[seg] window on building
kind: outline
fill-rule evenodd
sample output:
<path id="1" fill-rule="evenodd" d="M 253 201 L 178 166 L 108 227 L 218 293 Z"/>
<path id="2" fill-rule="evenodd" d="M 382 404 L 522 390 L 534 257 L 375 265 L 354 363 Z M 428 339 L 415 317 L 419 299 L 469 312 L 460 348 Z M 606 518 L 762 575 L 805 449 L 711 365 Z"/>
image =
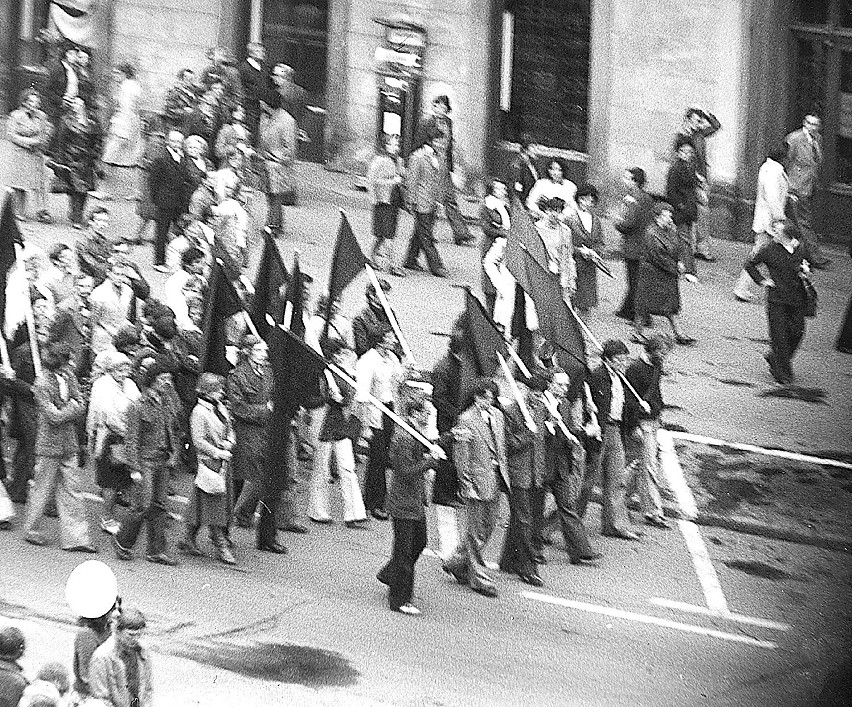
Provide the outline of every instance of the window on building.
<path id="1" fill-rule="evenodd" d="M 307 90 L 312 104 L 323 105 L 326 87 L 328 0 L 265 0 L 263 18 L 263 40 L 271 63 L 286 63 L 294 68 L 296 82 Z"/>
<path id="2" fill-rule="evenodd" d="M 533 142 L 557 148 L 586 152 L 590 43 L 590 0 L 516 0 L 509 5 L 514 17 L 512 47 L 510 107 L 504 138 L 511 140 L 528 139 Z"/>

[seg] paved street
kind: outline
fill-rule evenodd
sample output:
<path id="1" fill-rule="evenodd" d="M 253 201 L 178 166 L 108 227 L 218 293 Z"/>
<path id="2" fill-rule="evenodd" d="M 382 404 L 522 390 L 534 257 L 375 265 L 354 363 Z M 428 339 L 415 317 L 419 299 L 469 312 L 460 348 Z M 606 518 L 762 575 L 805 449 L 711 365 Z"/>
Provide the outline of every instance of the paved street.
<path id="1" fill-rule="evenodd" d="M 813 706 L 824 682 L 850 661 L 852 555 L 704 528 L 697 543 L 691 529 L 647 530 L 640 544 L 595 537 L 605 556 L 597 568 L 571 566 L 559 547 L 549 548 L 543 588 L 534 591 L 508 575 L 498 575 L 499 600 L 488 600 L 450 582 L 432 555 L 418 563 L 416 603 L 424 613 L 414 619 L 390 612 L 375 574 L 390 553 L 390 525 L 373 521 L 371 532 L 347 530 L 340 522 L 302 536 L 284 535 L 291 554 L 282 558 L 256 552 L 249 531 L 235 530 L 237 569 L 193 558 L 176 569 L 114 560 L 105 535 L 99 534 L 100 558 L 115 569 L 122 597 L 150 617 L 158 705 L 710 705 Z M 825 391 L 824 405 L 761 395 L 773 389 L 764 361 L 765 316 L 761 306 L 735 303 L 729 291 L 749 247 L 744 244 L 717 242 L 718 264 L 700 265 L 698 286 L 683 283 L 685 329 L 700 341 L 694 348 L 677 348 L 664 386 L 667 422 L 710 437 L 817 454 L 852 454 L 852 358 L 833 351 L 833 342 L 849 296 L 849 259 L 836 249 L 834 269 L 816 276 L 822 310 L 810 327 L 795 365 L 801 386 Z M 63 595 L 64 582 L 80 557 L 23 543 L 18 530 L 0 535 L 0 614 L 23 625 L 30 645 L 24 664 L 31 670 L 50 658 L 70 662 L 74 628 Z M 394 281 L 390 296 L 421 367 L 429 369 L 445 349 L 449 327 L 464 303 L 459 283 L 479 284 L 477 249 L 453 247 L 446 224 L 440 224 L 441 248 L 453 279 L 440 281 L 419 273 Z M 303 206 L 288 213 L 290 233 L 280 242 L 287 264 L 298 247 L 303 268 L 325 283 L 339 207 L 345 208 L 366 251 L 370 232 L 365 196 L 352 190 L 348 178 L 301 164 Z M 601 282 L 602 307 L 590 326 L 601 339 L 629 334 L 626 326 L 611 315 L 622 295 L 622 263 L 612 261 L 617 280 Z M 25 224 L 26 237 L 40 244 L 77 238 L 62 222 L 50 227 Z M 110 202 L 117 235 L 136 225 L 132 202 Z M 134 251 L 156 294 L 165 277 L 152 271 L 150 247 Z M 362 304 L 363 278 L 346 293 L 344 310 L 353 314 Z M 399 257 L 411 228 L 407 215 L 400 225 Z M 598 532 L 597 506 L 592 506 L 589 527 Z M 65 205 L 54 197 L 53 214 L 62 214 Z M 503 536 L 492 541 L 492 561 Z M 728 612 L 718 612 L 720 590 Z"/>

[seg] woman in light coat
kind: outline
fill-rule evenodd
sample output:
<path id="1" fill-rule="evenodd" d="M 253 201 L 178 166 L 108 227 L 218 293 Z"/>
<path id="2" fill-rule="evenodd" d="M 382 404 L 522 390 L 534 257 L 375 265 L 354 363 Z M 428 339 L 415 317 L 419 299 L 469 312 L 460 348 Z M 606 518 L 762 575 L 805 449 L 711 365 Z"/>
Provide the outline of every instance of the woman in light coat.
<path id="1" fill-rule="evenodd" d="M 366 175 L 367 187 L 373 206 L 372 218 L 374 241 L 371 257 L 375 269 L 389 271 L 393 276 L 405 277 L 405 271 L 396 265 L 393 245 L 395 241 L 400 207 L 404 201 L 402 193 L 404 178 L 404 167 L 399 155 L 399 137 L 395 135 L 386 135 L 384 142 L 384 150 L 372 159 Z"/>
<path id="2" fill-rule="evenodd" d="M 101 487 L 104 504 L 100 526 L 106 533 L 115 534 L 120 527 L 114 516 L 117 494 L 131 486 L 130 470 L 124 453 L 123 442 L 126 431 L 126 413 L 130 403 L 141 395 L 136 385 L 130 377 L 131 363 L 127 355 L 114 351 L 105 351 L 102 360 L 104 372 L 92 385 L 86 424 L 91 456 L 95 461 L 97 484 Z"/>
<path id="3" fill-rule="evenodd" d="M 526 205 L 534 217 L 538 219 L 544 217 L 544 213 L 539 206 L 543 198 L 551 199 L 558 198 L 562 200 L 563 205 L 558 220 L 565 221 L 572 212 L 576 211 L 575 197 L 577 189 L 573 182 L 564 178 L 564 167 L 560 160 L 554 158 L 547 161 L 548 176 L 537 180 L 530 192 L 527 199 Z"/>
<path id="4" fill-rule="evenodd" d="M 52 223 L 53 219 L 47 210 L 45 178 L 44 150 L 48 143 L 51 132 L 51 126 L 45 113 L 40 109 L 41 101 L 38 93 L 33 90 L 28 90 L 23 94 L 20 107 L 9 114 L 6 125 L 6 135 L 13 146 L 1 180 L 15 191 L 18 201 L 17 214 L 22 217 L 27 214 L 27 196 L 32 194 L 36 203 L 36 219 L 44 223 Z"/>
<path id="5" fill-rule="evenodd" d="M 196 543 L 196 536 L 202 526 L 208 526 L 217 559 L 225 564 L 232 565 L 237 563 L 231 551 L 227 528 L 230 522 L 232 503 L 231 461 L 235 438 L 230 416 L 224 403 L 225 377 L 205 371 L 200 377 L 196 389 L 198 401 L 190 416 L 190 427 L 192 442 L 198 455 L 198 470 L 186 515 L 186 536 L 180 547 L 185 553 L 199 556 L 203 554 Z"/>
<path id="6" fill-rule="evenodd" d="M 140 162 L 143 150 L 142 125 L 139 111 L 142 92 L 142 88 L 136 77 L 136 71 L 132 65 L 125 63 L 117 66 L 114 71 L 118 85 L 115 97 L 115 108 L 109 123 L 102 161 L 111 168 L 109 178 L 119 198 L 131 199 L 135 198 L 136 170 Z"/>

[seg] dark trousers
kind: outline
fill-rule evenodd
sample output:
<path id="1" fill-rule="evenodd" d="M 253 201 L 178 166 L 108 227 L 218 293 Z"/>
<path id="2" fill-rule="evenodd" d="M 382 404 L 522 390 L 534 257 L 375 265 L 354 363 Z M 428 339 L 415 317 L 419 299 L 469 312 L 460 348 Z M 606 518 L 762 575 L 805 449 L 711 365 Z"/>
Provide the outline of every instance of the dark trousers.
<path id="1" fill-rule="evenodd" d="M 513 486 L 509 497 L 510 517 L 499 564 L 501 570 L 522 575 L 536 574 L 536 565 L 534 561 L 536 554 L 534 536 L 540 533 L 545 491 L 541 488 L 524 489 Z"/>
<path id="2" fill-rule="evenodd" d="M 378 579 L 389 586 L 388 599 L 390 608 L 397 611 L 401 606 L 410 602 L 413 596 L 414 578 L 414 567 L 419 557 L 427 544 L 427 528 L 425 518 L 417 519 L 401 519 L 393 518 L 393 545 L 392 556 L 390 560 L 377 575 Z"/>
<path id="3" fill-rule="evenodd" d="M 473 238 L 463 217 L 458 206 L 455 188 L 451 185 L 448 190 L 443 202 L 446 215 L 453 233 L 454 241 L 457 244 L 463 243 L 469 241 Z"/>
<path id="4" fill-rule="evenodd" d="M 28 491 L 28 482 L 34 476 L 37 413 L 34 404 L 27 401 L 18 401 L 13 409 L 13 413 L 17 418 L 13 423 L 13 428 L 17 436 L 17 443 L 12 462 L 12 477 L 7 486 L 8 495 L 13 502 L 20 503 L 26 502 Z"/>
<path id="5" fill-rule="evenodd" d="M 389 464 L 388 452 L 392 434 L 393 424 L 389 417 L 383 415 L 383 428 L 372 428 L 372 436 L 369 443 L 369 457 L 366 468 L 364 484 L 364 503 L 367 511 L 380 510 L 384 508 L 386 496 L 386 470 Z"/>
<path id="6" fill-rule="evenodd" d="M 549 529 L 559 522 L 567 552 L 571 560 L 576 562 L 595 553 L 589 541 L 588 534 L 578 510 L 577 504 L 583 482 L 582 474 L 571 474 L 568 478 L 558 477 L 552 480 L 535 500 L 541 505 L 532 507 L 533 518 L 541 518 L 543 513 L 545 498 L 548 489 L 553 493 L 557 508 L 542 523 L 543 532 L 535 532 L 533 536 L 533 549 L 536 556 L 542 554 L 543 536 L 549 534 Z"/>
<path id="7" fill-rule="evenodd" d="M 258 546 L 276 544 L 279 519 L 284 510 L 284 495 L 288 485 L 292 484 L 298 461 L 296 454 L 296 436 L 292 427 L 292 420 L 288 420 L 283 428 L 283 433 L 286 437 L 286 442 L 283 448 L 277 447 L 276 451 L 279 466 L 267 462 L 270 452 L 266 452 L 267 457 L 264 461 L 264 470 L 261 484 L 260 515 L 257 527 L 256 538 Z M 248 492 L 250 484 L 247 484 L 242 490 Z M 291 516 L 286 522 L 294 520 Z"/>
<path id="8" fill-rule="evenodd" d="M 825 260 L 818 238 L 813 226 L 813 201 L 812 197 L 799 196 L 797 199 L 790 199 L 788 203 L 790 204 L 793 218 L 801 235 L 801 239 L 811 256 L 813 262 L 818 264 Z"/>
<path id="9" fill-rule="evenodd" d="M 385 240 L 395 238 L 397 229 L 399 208 L 396 205 L 388 203 L 379 203 L 373 205 L 373 218 L 372 222 L 373 234 L 376 240 L 376 248 Z"/>
<path id="10" fill-rule="evenodd" d="M 171 225 L 175 222 L 180 214 L 180 211 L 176 209 L 158 209 L 155 219 L 155 228 L 154 265 L 165 265 L 165 260 L 166 248 L 169 240 L 168 236 Z"/>
<path id="11" fill-rule="evenodd" d="M 279 194 L 267 193 L 267 225 L 274 229 L 281 229 L 283 226 L 282 213 L 282 209 L 284 202 L 284 194 Z"/>
<path id="12" fill-rule="evenodd" d="M 116 542 L 121 548 L 129 550 L 135 545 L 144 522 L 147 527 L 147 555 L 155 555 L 167 552 L 166 529 L 168 514 L 167 504 L 169 471 L 163 461 L 143 460 L 142 472 L 144 488 L 142 493 L 138 494 L 133 507 L 122 523 L 115 537 Z"/>
<path id="13" fill-rule="evenodd" d="M 69 192 L 69 218 L 73 224 L 81 225 L 85 225 L 85 219 L 84 214 L 87 197 L 87 192 Z"/>
<path id="14" fill-rule="evenodd" d="M 767 302 L 768 327 L 772 350 L 773 366 L 778 372 L 787 376 L 791 375 L 791 361 L 803 337 L 805 330 L 805 319 L 803 310 L 798 306 L 781 303 Z"/>
<path id="15" fill-rule="evenodd" d="M 618 316 L 632 321 L 635 316 L 635 294 L 638 281 L 639 269 L 640 261 L 636 259 L 625 259 L 626 272 L 627 278 L 627 288 L 624 299 L 618 311 Z"/>
<path id="16" fill-rule="evenodd" d="M 435 245 L 434 235 L 435 211 L 428 213 L 414 212 L 414 229 L 409 244 L 405 263 L 406 267 L 413 267 L 417 265 L 421 250 L 425 253 L 429 269 L 433 274 L 445 268 Z"/>

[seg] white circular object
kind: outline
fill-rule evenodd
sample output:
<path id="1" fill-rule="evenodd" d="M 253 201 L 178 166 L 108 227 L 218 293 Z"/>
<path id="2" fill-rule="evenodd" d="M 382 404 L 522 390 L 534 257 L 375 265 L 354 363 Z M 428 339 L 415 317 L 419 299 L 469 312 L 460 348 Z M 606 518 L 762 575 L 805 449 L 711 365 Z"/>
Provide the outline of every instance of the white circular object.
<path id="1" fill-rule="evenodd" d="M 67 602 L 75 614 L 84 618 L 98 618 L 108 613 L 115 604 L 118 594 L 116 577 L 110 567 L 98 560 L 89 560 L 78 565 L 71 573 L 66 583 L 65 594 Z"/>

